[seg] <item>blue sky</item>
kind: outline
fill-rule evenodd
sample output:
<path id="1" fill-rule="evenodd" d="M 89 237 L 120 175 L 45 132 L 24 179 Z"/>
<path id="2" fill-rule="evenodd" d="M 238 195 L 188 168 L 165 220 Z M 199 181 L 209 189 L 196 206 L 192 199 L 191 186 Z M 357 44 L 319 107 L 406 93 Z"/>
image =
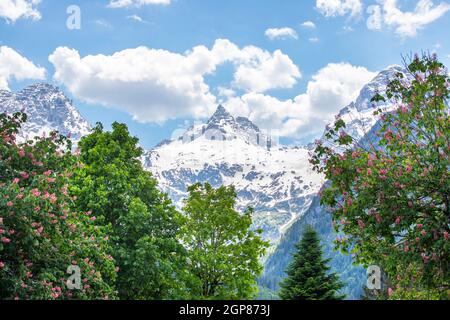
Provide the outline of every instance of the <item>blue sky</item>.
<path id="1" fill-rule="evenodd" d="M 450 28 L 450 3 L 426 0 L 395 1 L 391 0 L 343 0 L 339 1 L 293 0 L 165 0 L 166 4 L 150 3 L 158 0 L 129 0 L 115 3 L 117 8 L 112 8 L 110 0 L 41 0 L 1 0 L 0 9 L 0 46 L 14 50 L 17 55 L 5 50 L 0 57 L 0 78 L 11 91 L 19 90 L 28 84 L 43 80 L 58 85 L 71 97 L 82 114 L 92 123 L 100 121 L 107 125 L 114 121 L 127 122 L 132 133 L 139 137 L 143 146 L 149 148 L 169 136 L 175 129 L 207 118 L 214 110 L 217 103 L 222 102 L 231 112 L 249 117 L 261 126 L 277 128 L 286 143 L 305 143 L 317 135 L 324 122 L 353 98 L 362 85 L 375 74 L 389 65 L 401 63 L 401 55 L 424 50 L 436 51 L 446 64 L 450 64 L 450 45 L 448 35 Z M 81 13 L 81 29 L 67 29 L 67 7 L 77 4 Z M 18 70 L 12 70 L 12 59 L 18 59 Z M 201 46 L 202 50 L 192 53 L 195 46 Z M 199 66 L 190 68 L 194 60 Z M 45 69 L 45 76 L 37 71 Z"/>

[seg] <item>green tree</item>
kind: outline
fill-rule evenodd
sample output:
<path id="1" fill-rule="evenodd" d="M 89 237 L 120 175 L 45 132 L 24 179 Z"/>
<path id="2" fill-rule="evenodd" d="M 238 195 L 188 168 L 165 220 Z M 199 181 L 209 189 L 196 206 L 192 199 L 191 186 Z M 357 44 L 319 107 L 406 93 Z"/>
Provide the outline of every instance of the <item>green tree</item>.
<path id="1" fill-rule="evenodd" d="M 279 295 L 282 300 L 338 300 L 345 298 L 337 293 L 343 286 L 335 273 L 330 273 L 328 265 L 329 260 L 322 257 L 323 253 L 317 233 L 311 226 L 307 226 L 300 243 L 296 246 L 297 250 L 293 255 L 293 260 L 286 270 L 287 276 L 280 284 L 280 291 Z"/>
<path id="2" fill-rule="evenodd" d="M 188 294 L 184 282 L 187 277 L 185 264 L 186 260 L 185 250 L 177 239 L 179 228 L 179 215 L 166 195 L 157 190 L 157 181 L 151 177 L 151 173 L 144 171 L 139 159 L 143 152 L 137 145 L 138 139 L 130 136 L 125 124 L 113 123 L 111 132 L 105 131 L 99 123 L 90 135 L 82 138 L 79 144 L 80 156 L 83 166 L 74 172 L 72 192 L 77 196 L 77 204 L 81 210 L 97 212 L 97 224 L 110 226 L 112 230 L 110 241 L 113 248 L 113 256 L 117 261 L 119 268 L 117 286 L 120 299 L 167 299 L 184 298 Z"/>
<path id="3" fill-rule="evenodd" d="M 328 141 L 319 143 L 311 160 L 317 171 L 324 173 L 331 183 L 323 192 L 322 203 L 330 207 L 337 231 L 344 235 L 335 242 L 337 246 L 346 252 L 350 251 L 354 254 L 356 261 L 365 265 L 376 264 L 380 266 L 393 286 L 387 289 L 390 298 L 406 298 L 429 299 L 450 297 L 450 243 L 449 239 L 450 225 L 450 179 L 449 175 L 450 161 L 450 120 L 448 103 L 450 95 L 450 81 L 446 68 L 433 55 L 420 58 L 416 56 L 407 67 L 406 73 L 398 73 L 388 86 L 385 94 L 375 96 L 373 102 L 383 101 L 395 109 L 390 111 L 376 110 L 375 115 L 380 115 L 380 126 L 376 133 L 376 138 L 358 142 L 345 132 L 345 122 L 339 118 L 326 135 Z"/>
<path id="4" fill-rule="evenodd" d="M 17 113 L 11 116 L 0 113 L 0 275 L 0 299 L 114 299 L 116 294 L 113 284 L 116 275 L 114 261 L 108 253 L 110 249 L 108 243 L 105 239 L 108 231 L 106 227 L 98 226 L 93 223 L 94 216 L 76 210 L 74 199 L 67 193 L 71 173 L 77 164 L 78 159 L 71 154 L 71 142 L 64 137 L 53 133 L 48 137 L 40 137 L 21 143 L 16 142 L 16 136 L 21 126 L 26 120 L 26 114 Z M 79 267 L 80 273 L 81 287 L 73 290 L 65 285 L 70 275 L 67 273 L 68 267 L 73 265 Z"/>
<path id="5" fill-rule="evenodd" d="M 183 242 L 189 250 L 190 268 L 197 281 L 197 286 L 192 289 L 201 299 L 246 299 L 254 297 L 257 292 L 256 278 L 260 275 L 262 268 L 260 259 L 264 254 L 268 244 L 260 238 L 261 230 L 251 231 L 252 217 L 251 219 L 252 210 L 248 209 L 242 215 L 235 210 L 236 194 L 234 187 L 222 187 L 215 189 L 208 183 L 203 184 L 197 183 L 188 188 L 189 195 L 185 202 L 183 210 L 184 214 L 184 221 L 182 231 Z"/>

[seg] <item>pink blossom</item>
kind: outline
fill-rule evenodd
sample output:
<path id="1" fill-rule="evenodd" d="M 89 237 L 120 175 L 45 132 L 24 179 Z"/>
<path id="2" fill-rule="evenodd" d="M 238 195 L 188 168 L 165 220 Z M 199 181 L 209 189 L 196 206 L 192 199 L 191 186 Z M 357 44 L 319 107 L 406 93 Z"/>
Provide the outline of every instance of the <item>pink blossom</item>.
<path id="1" fill-rule="evenodd" d="M 12 201 L 8 201 L 7 204 L 8 207 L 12 207 L 14 205 Z"/>
<path id="2" fill-rule="evenodd" d="M 395 220 L 395 222 L 398 226 L 401 222 L 401 219 L 398 215 Z"/>
<path id="3" fill-rule="evenodd" d="M 23 179 L 28 179 L 29 178 L 29 174 L 25 172 L 21 172 L 20 175 Z"/>
<path id="4" fill-rule="evenodd" d="M 50 201 L 51 203 L 55 203 L 57 200 L 57 196 L 55 194 L 51 194 L 50 197 Z"/>
<path id="5" fill-rule="evenodd" d="M 0 269 L 4 268 L 5 265 L 4 262 L 0 261 Z"/>
<path id="6" fill-rule="evenodd" d="M 12 181 L 13 184 L 18 184 L 20 181 L 20 179 L 18 178 L 14 178 Z"/>
<path id="7" fill-rule="evenodd" d="M 429 260 L 431 258 L 424 253 L 421 254 L 421 255 L 424 262 L 427 263 Z"/>
<path id="8" fill-rule="evenodd" d="M 365 224 L 362 220 L 358 220 L 358 225 L 360 229 L 364 229 L 365 228 Z"/>
<path id="9" fill-rule="evenodd" d="M 372 171 L 369 167 L 369 169 L 367 169 L 367 173 L 370 177 L 372 175 Z"/>
<path id="10" fill-rule="evenodd" d="M 399 112 L 404 114 L 407 113 L 408 110 L 406 106 L 405 105 L 401 105 L 399 109 Z"/>
<path id="11" fill-rule="evenodd" d="M 19 157 L 24 157 L 25 155 L 25 151 L 22 149 L 20 149 L 18 153 L 19 155 Z"/>
<path id="12" fill-rule="evenodd" d="M 449 240 L 449 233 L 446 231 L 443 233 L 445 240 Z"/>
<path id="13" fill-rule="evenodd" d="M 49 170 L 47 172 L 46 170 L 43 174 L 46 176 L 50 176 L 52 172 L 53 171 Z"/>
<path id="14" fill-rule="evenodd" d="M 10 239 L 6 237 L 2 237 L 1 240 L 2 242 L 6 244 L 6 243 L 10 243 L 11 240 Z"/>
<path id="15" fill-rule="evenodd" d="M 426 230 L 422 230 L 421 233 L 422 236 L 426 236 L 427 233 Z"/>
<path id="16" fill-rule="evenodd" d="M 38 197 L 42 194 L 41 193 L 38 189 L 33 189 L 30 191 L 33 196 Z"/>
<path id="17" fill-rule="evenodd" d="M 392 296 L 394 292 L 392 288 L 389 287 L 388 290 L 388 296 L 391 297 Z"/>
<path id="18" fill-rule="evenodd" d="M 375 220 L 376 218 L 377 223 L 381 223 L 382 221 L 382 216 L 381 218 L 380 214 L 377 213 L 375 216 Z"/>
<path id="19" fill-rule="evenodd" d="M 417 224 L 417 228 L 420 229 L 424 228 L 423 227 L 423 224 Z"/>

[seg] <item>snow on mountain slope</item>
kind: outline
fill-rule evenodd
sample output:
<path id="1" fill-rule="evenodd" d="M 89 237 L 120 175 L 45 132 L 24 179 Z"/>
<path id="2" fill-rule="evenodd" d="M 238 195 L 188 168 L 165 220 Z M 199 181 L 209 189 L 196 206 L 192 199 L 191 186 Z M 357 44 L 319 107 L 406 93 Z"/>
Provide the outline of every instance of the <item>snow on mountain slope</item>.
<path id="1" fill-rule="evenodd" d="M 301 237 L 305 225 L 312 225 L 318 232 L 323 245 L 326 257 L 331 259 L 329 264 L 332 271 L 337 273 L 345 284 L 344 292 L 348 299 L 360 299 L 366 275 L 365 271 L 362 267 L 354 266 L 350 255 L 343 255 L 339 252 L 333 250 L 333 241 L 336 237 L 331 221 L 331 217 L 320 204 L 317 196 L 307 211 L 286 230 L 276 248 L 265 261 L 264 273 L 259 280 L 260 285 L 272 291 L 278 291 L 279 282 L 285 277 L 285 271 L 291 260 L 291 255 Z M 381 95 L 385 92 L 387 85 L 394 77 L 396 73 L 402 73 L 406 75 L 405 80 L 411 79 L 401 67 L 393 66 L 381 72 L 368 84 L 363 87 L 357 99 L 339 112 L 339 117 L 345 121 L 347 132 L 364 144 L 366 141 L 377 142 L 376 133 L 379 119 L 372 114 L 378 107 L 388 113 L 395 108 L 390 102 L 374 104 L 370 102 L 372 98 L 378 91 Z"/>
<path id="2" fill-rule="evenodd" d="M 18 138 L 29 138 L 56 130 L 65 136 L 70 135 L 72 140 L 76 142 L 84 135 L 88 134 L 90 130 L 90 125 L 80 114 L 76 108 L 72 105 L 72 101 L 67 98 L 61 90 L 49 84 L 41 83 L 32 85 L 16 93 L 4 90 L 0 90 L 0 112 L 12 113 L 22 111 L 27 114 L 28 120 L 23 127 L 21 132 Z"/>
<path id="3" fill-rule="evenodd" d="M 389 112 L 393 110 L 394 106 L 389 103 L 380 102 L 375 103 L 370 100 L 378 93 L 383 95 L 389 82 L 394 79 L 395 76 L 398 72 L 404 74 L 406 80 L 408 77 L 403 68 L 397 65 L 393 65 L 380 72 L 374 79 L 362 88 L 356 100 L 341 110 L 337 116 L 341 118 L 346 124 L 346 132 L 356 139 L 359 140 L 367 135 L 380 118 L 374 116 L 374 111 L 380 107 L 385 112 Z"/>
<path id="4" fill-rule="evenodd" d="M 226 110 L 221 105 L 207 123 L 191 127 L 178 139 L 163 143 L 145 154 L 143 159 L 144 167 L 153 173 L 163 190 L 167 192 L 180 208 L 188 186 L 194 183 L 207 181 L 216 187 L 223 185 L 235 185 L 238 195 L 237 208 L 243 211 L 248 205 L 255 209 L 254 226 L 264 229 L 264 237 L 276 243 L 285 229 L 309 207 L 312 198 L 318 191 L 323 182 L 323 178 L 311 170 L 308 161 L 308 149 L 299 147 L 290 148 L 278 145 L 270 135 L 262 132 L 249 119 L 240 117 L 234 119 Z"/>
<path id="5" fill-rule="evenodd" d="M 234 184 L 238 193 L 238 209 L 243 210 L 248 206 L 255 208 L 254 225 L 264 230 L 264 237 L 276 244 L 284 233 L 309 207 L 313 198 L 324 183 L 323 177 L 312 171 L 308 162 L 310 147 L 287 147 L 278 145 L 268 133 L 264 133 L 247 118 L 235 118 L 220 105 L 214 115 L 204 124 L 191 127 L 178 139 L 165 141 L 145 154 L 142 160 L 145 168 L 151 171 L 158 180 L 162 189 L 167 192 L 180 208 L 188 186 L 194 183 L 208 181 L 214 186 Z M 391 66 L 377 75 L 370 83 L 363 87 L 357 99 L 339 112 L 339 116 L 347 123 L 347 132 L 358 139 L 364 138 L 378 120 L 373 114 L 377 106 L 389 111 L 392 107 L 388 105 L 375 104 L 370 101 L 376 92 L 383 93 L 388 82 L 399 72 L 405 72 L 400 66 Z"/>

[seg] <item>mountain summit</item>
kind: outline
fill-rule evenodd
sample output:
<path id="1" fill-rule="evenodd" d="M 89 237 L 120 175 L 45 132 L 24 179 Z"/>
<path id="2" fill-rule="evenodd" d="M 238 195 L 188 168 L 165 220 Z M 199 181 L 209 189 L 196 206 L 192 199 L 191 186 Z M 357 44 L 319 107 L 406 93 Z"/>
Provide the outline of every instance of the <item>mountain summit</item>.
<path id="1" fill-rule="evenodd" d="M 234 120 L 233 116 L 221 105 L 219 105 L 216 110 L 215 112 L 207 122 L 209 126 L 209 124 L 214 124 L 218 125 L 225 122 L 233 122 Z"/>
<path id="2" fill-rule="evenodd" d="M 234 117 L 221 105 L 219 105 L 213 115 L 203 124 L 191 126 L 182 136 L 181 139 L 186 143 L 193 142 L 200 138 L 208 140 L 226 141 L 241 140 L 248 144 L 252 144 L 260 147 L 269 149 L 276 145 L 276 139 L 270 136 L 270 134 L 262 132 L 256 125 L 247 118 L 243 117 Z"/>
<path id="3" fill-rule="evenodd" d="M 71 100 L 67 98 L 59 88 L 49 84 L 43 83 L 37 83 L 29 86 L 20 91 L 15 93 L 5 90 L 0 90 L 0 112 L 13 113 L 21 111 L 25 112 L 28 117 L 28 121 L 24 125 L 18 139 L 27 137 L 29 138 L 56 130 L 63 135 L 70 136 L 72 140 L 76 142 L 83 136 L 89 133 L 90 129 L 90 125 L 81 115 L 73 105 Z"/>
<path id="4" fill-rule="evenodd" d="M 220 104 L 214 113 L 205 123 L 192 126 L 179 138 L 162 143 L 146 153 L 142 160 L 145 168 L 152 172 L 157 179 L 161 188 L 168 193 L 177 206 L 181 207 L 188 186 L 197 182 L 208 182 L 215 187 L 222 185 L 235 185 L 238 195 L 237 208 L 242 211 L 249 206 L 254 208 L 254 225 L 263 229 L 265 238 L 270 240 L 275 244 L 289 225 L 309 207 L 312 198 L 318 191 L 324 179 L 311 169 L 308 160 L 308 152 L 306 148 L 295 147 L 289 148 L 278 145 L 270 135 L 265 133 L 246 117 L 234 117 Z"/>

